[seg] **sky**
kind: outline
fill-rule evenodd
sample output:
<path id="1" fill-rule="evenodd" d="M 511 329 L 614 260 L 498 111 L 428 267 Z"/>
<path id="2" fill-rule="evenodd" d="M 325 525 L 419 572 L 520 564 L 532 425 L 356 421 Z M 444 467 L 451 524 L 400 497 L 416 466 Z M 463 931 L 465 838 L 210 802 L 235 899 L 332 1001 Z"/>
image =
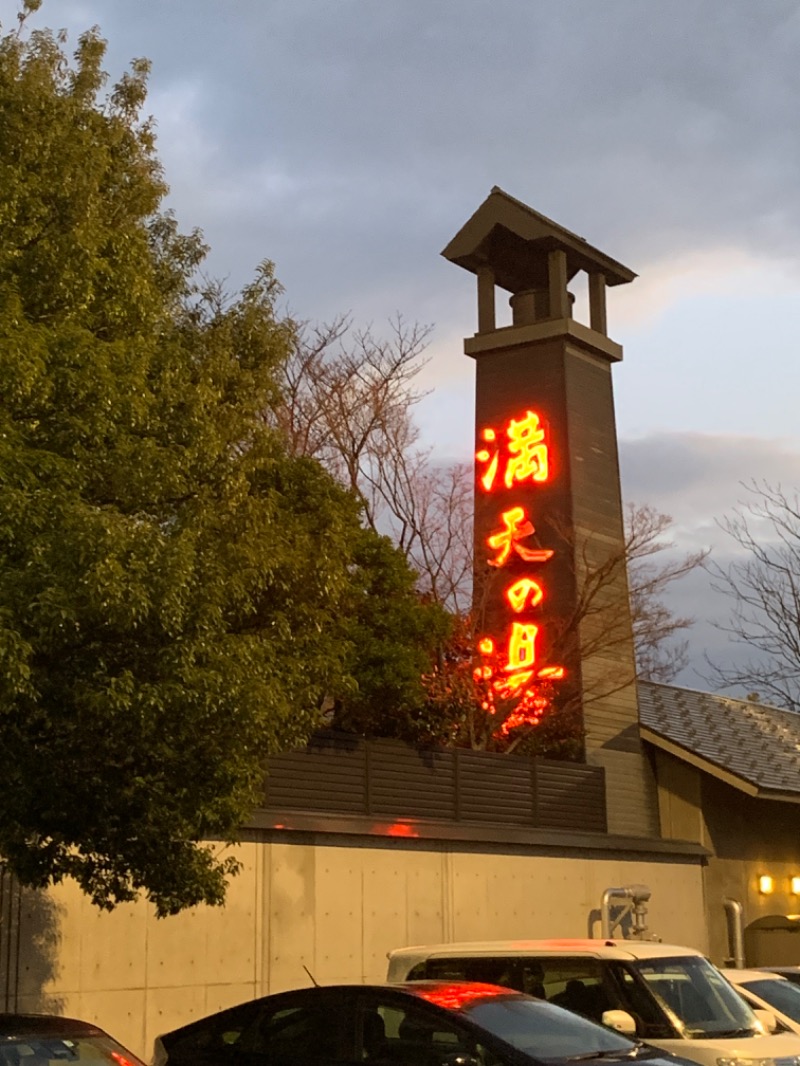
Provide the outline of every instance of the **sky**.
<path id="1" fill-rule="evenodd" d="M 378 330 L 394 315 L 434 326 L 422 383 L 429 393 L 418 411 L 423 435 L 438 460 L 469 459 L 473 449 L 473 364 L 463 354 L 463 339 L 477 328 L 474 278 L 441 257 L 439 253 L 496 184 L 637 272 L 634 283 L 609 291 L 609 335 L 624 346 L 624 361 L 613 369 L 624 497 L 673 515 L 676 549 L 710 546 L 722 564 L 733 550 L 717 523 L 747 496 L 744 484 L 765 480 L 791 491 L 800 484 L 800 361 L 796 337 L 800 323 L 800 2 L 794 0 L 336 0 L 46 0 L 32 24 L 68 29 L 72 43 L 85 28 L 97 24 L 109 43 L 107 70 L 116 79 L 134 56 L 152 60 L 148 109 L 154 116 L 173 209 L 184 229 L 200 227 L 212 249 L 207 269 L 234 290 L 249 280 L 260 260 L 273 259 L 292 315 L 318 323 L 344 312 Z M 712 622 L 723 620 L 730 605 L 709 592 L 707 575 L 696 572 L 674 591 L 672 604 L 698 618 L 691 635 L 692 663 L 677 680 L 705 689 L 703 651 L 724 658 L 733 652 Z M 14 24 L 18 3 L 0 0 L 0 21 L 6 30 Z"/>

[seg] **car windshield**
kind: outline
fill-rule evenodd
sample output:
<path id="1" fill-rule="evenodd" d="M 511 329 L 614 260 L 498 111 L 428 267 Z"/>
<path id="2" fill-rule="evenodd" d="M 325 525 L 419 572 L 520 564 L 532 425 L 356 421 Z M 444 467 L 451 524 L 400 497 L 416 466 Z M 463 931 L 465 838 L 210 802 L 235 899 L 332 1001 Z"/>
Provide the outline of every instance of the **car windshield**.
<path id="1" fill-rule="evenodd" d="M 752 1011 L 724 977 L 702 956 L 680 956 L 682 957 L 645 959 L 630 964 L 632 970 L 643 979 L 648 988 L 684 1038 L 718 1038 L 749 1035 L 759 1030 L 757 1021 Z"/>
<path id="2" fill-rule="evenodd" d="M 72 1034 L 61 1036 L 49 1032 L 41 1035 L 27 1034 L 23 1036 L 5 1037 L 0 1036 L 0 1066 L 65 1066 L 70 1063 L 78 1063 L 82 1066 L 144 1066 L 143 1062 L 105 1034 L 77 1035 Z"/>
<path id="3" fill-rule="evenodd" d="M 639 1045 L 615 1032 L 546 1002 L 514 996 L 499 996 L 488 1000 L 479 1000 L 464 1008 L 464 1013 L 475 1023 L 518 1049 L 533 1054 L 537 1059 L 544 1060 L 564 1058 L 571 1059 L 599 1057 L 608 1058 L 625 1058 L 636 1054 Z"/>
<path id="4" fill-rule="evenodd" d="M 744 982 L 741 986 L 760 998 L 771 1007 L 795 1021 L 800 1023 L 800 986 L 785 980 L 766 978 Z"/>

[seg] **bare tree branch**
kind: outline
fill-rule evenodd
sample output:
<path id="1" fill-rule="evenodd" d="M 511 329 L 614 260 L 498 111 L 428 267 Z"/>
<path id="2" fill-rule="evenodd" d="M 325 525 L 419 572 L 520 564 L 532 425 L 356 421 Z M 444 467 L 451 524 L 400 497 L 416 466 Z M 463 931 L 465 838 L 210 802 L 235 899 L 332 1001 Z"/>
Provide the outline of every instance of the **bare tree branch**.
<path id="1" fill-rule="evenodd" d="M 716 627 L 744 650 L 731 667 L 709 662 L 710 680 L 721 687 L 745 689 L 761 700 L 794 710 L 800 710 L 800 500 L 796 493 L 788 495 L 780 487 L 754 481 L 744 486 L 752 498 L 718 523 L 739 548 L 739 558 L 725 567 L 707 565 L 713 579 L 712 588 L 733 600 L 729 621 Z"/>
<path id="2" fill-rule="evenodd" d="M 459 620 L 454 646 L 442 652 L 440 665 L 426 681 L 432 698 L 448 702 L 448 738 L 475 747 L 490 747 L 514 713 L 514 700 L 497 702 L 488 716 L 472 679 L 474 653 L 473 618 L 482 614 L 472 601 L 474 472 L 471 464 L 436 465 L 429 450 L 421 447 L 413 409 L 422 395 L 416 386 L 430 329 L 395 319 L 386 338 L 368 329 L 356 331 L 344 315 L 323 327 L 298 326 L 294 351 L 283 369 L 283 399 L 274 418 L 293 452 L 314 457 L 362 500 L 367 524 L 392 538 L 417 572 L 419 592 L 452 612 Z M 675 616 L 661 598 L 667 586 L 704 562 L 704 551 L 675 557 L 667 534 L 672 520 L 649 506 L 627 507 L 624 543 L 609 550 L 606 540 L 588 535 L 578 542 L 570 529 L 558 531 L 574 563 L 578 599 L 569 616 L 550 626 L 549 661 L 602 662 L 630 640 L 631 614 L 639 675 L 654 680 L 670 680 L 685 662 L 686 644 L 674 639 L 691 624 L 691 619 Z M 633 681 L 633 665 L 628 676 L 616 668 L 590 670 L 591 683 L 561 699 L 558 712 L 567 720 L 571 706 L 606 697 Z M 519 744 L 523 731 L 503 738 L 504 751 Z"/>

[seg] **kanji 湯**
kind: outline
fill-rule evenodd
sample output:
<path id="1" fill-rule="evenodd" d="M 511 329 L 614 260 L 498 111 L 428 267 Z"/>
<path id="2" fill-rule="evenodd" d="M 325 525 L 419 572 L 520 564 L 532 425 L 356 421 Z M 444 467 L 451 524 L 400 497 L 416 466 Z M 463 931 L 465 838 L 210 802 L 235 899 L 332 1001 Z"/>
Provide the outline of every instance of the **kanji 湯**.
<path id="1" fill-rule="evenodd" d="M 514 622 L 511 629 L 508 646 L 508 658 L 505 671 L 510 673 L 532 669 L 536 660 L 536 652 L 535 645 L 538 628 L 535 624 Z"/>

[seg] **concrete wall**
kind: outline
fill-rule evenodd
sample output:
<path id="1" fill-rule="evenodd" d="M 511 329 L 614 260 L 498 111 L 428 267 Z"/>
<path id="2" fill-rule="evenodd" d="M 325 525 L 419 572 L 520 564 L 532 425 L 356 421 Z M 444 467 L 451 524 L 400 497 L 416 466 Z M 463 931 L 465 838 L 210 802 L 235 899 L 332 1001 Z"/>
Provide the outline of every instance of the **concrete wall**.
<path id="1" fill-rule="evenodd" d="M 774 916 L 796 915 L 800 910 L 800 896 L 791 893 L 791 877 L 800 875 L 800 804 L 755 798 L 664 752 L 656 752 L 661 824 L 663 837 L 701 843 L 712 853 L 705 868 L 704 881 L 710 959 L 720 965 L 729 963 L 730 953 L 724 900 L 731 897 L 742 904 L 744 929 Z M 751 931 L 745 937 L 748 965 L 800 964 L 800 931 L 789 940 Z M 775 880 L 772 894 L 761 894 L 757 880 L 765 873 Z"/>
<path id="2" fill-rule="evenodd" d="M 112 913 L 97 912 L 72 884 L 60 885 L 48 893 L 24 893 L 22 899 L 18 974 L 0 974 L 0 995 L 12 1009 L 53 1010 L 98 1022 L 148 1060 L 156 1034 L 248 998 L 307 984 L 304 963 L 320 983 L 380 981 L 386 976 L 386 951 L 404 945 L 466 939 L 586 936 L 604 888 L 637 881 L 651 886 L 650 928 L 664 940 L 706 949 L 701 868 L 696 862 L 634 861 L 592 857 L 559 858 L 497 849 L 491 852 L 397 841 L 285 842 L 244 843 L 239 850 L 245 868 L 231 886 L 225 909 L 202 908 L 160 921 L 146 903 L 121 906 Z"/>

